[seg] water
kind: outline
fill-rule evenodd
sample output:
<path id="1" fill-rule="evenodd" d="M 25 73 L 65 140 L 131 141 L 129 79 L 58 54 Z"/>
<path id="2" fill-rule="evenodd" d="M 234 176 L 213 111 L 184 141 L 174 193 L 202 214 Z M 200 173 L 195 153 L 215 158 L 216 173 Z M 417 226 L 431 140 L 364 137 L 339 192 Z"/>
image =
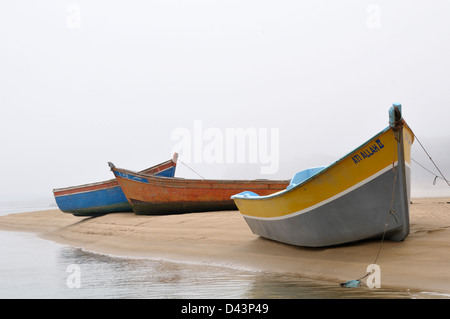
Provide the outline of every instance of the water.
<path id="1" fill-rule="evenodd" d="M 0 202 L 0 216 L 17 213 L 44 210 L 56 209 L 58 208 L 54 200 L 34 200 L 36 201 L 19 202 L 21 201 L 4 202 Z"/>
<path id="2" fill-rule="evenodd" d="M 158 260 L 114 257 L 85 251 L 79 248 L 59 244 L 41 239 L 30 233 L 0 231 L 0 298 L 43 298 L 76 299 L 80 298 L 93 299 L 101 298 L 196 299 L 242 299 L 365 298 L 448 298 L 449 296 L 430 293 L 388 289 L 350 288 L 341 288 L 338 283 L 321 282 L 295 276 L 267 273 L 209 265 L 188 264 Z"/>

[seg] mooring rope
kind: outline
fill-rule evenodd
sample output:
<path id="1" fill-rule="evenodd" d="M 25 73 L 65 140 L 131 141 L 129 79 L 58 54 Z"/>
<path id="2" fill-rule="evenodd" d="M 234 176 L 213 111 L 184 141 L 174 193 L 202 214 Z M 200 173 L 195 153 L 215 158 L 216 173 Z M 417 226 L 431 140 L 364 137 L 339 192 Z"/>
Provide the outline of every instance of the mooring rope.
<path id="1" fill-rule="evenodd" d="M 358 279 L 359 281 L 364 278 L 368 276 L 372 271 L 375 264 L 376 264 L 380 254 L 385 237 L 386 231 L 387 231 L 388 223 L 390 215 L 392 215 L 397 222 L 397 220 L 395 217 L 395 212 L 393 209 L 395 193 L 397 177 L 398 166 L 396 170 L 394 167 L 395 172 L 394 175 L 393 190 L 391 199 L 390 208 L 386 219 L 385 226 L 383 233 L 378 251 L 374 261 L 372 264 L 372 269 L 369 270 L 365 275 Z"/>
<path id="2" fill-rule="evenodd" d="M 339 284 L 343 287 L 356 287 L 360 285 L 361 280 L 370 275 L 379 258 L 382 248 L 385 237 L 387 231 L 388 223 L 390 215 L 392 215 L 397 222 L 397 220 L 395 217 L 395 212 L 393 209 L 395 194 L 396 185 L 398 168 L 393 167 L 394 173 L 393 189 L 391 198 L 390 207 L 386 219 L 385 226 L 380 243 L 374 262 L 372 263 L 372 267 L 366 274 L 359 278 L 354 280 L 350 280 L 346 282 Z"/>
<path id="3" fill-rule="evenodd" d="M 423 168 L 427 171 L 434 175 L 435 177 L 433 184 L 433 186 L 436 182 L 437 178 L 440 178 L 444 180 L 450 188 L 450 184 L 449 180 L 447 180 L 437 165 L 427 151 L 423 145 L 414 133 L 413 132 L 414 137 L 417 141 L 432 163 L 438 171 L 441 176 L 439 176 L 428 169 L 422 165 L 412 158 L 410 159 L 412 160 L 417 164 Z"/>
<path id="4" fill-rule="evenodd" d="M 178 158 L 178 162 L 180 162 L 184 165 L 189 169 L 199 176 L 204 180 L 206 179 L 193 169 L 183 162 Z"/>

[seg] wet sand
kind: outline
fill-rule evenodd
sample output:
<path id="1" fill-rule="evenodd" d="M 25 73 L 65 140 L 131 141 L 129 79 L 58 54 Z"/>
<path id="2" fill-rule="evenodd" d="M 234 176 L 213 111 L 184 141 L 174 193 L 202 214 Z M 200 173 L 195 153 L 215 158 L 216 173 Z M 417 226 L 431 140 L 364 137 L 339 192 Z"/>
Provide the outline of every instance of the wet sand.
<path id="1" fill-rule="evenodd" d="M 280 273 L 297 274 L 303 277 L 339 283 L 364 276 L 368 265 L 374 262 L 380 247 L 381 240 L 372 240 L 334 247 L 322 248 L 307 248 L 292 246 L 261 238 L 253 234 L 238 211 L 228 211 L 156 216 L 139 216 L 132 213 L 115 213 L 93 218 L 72 216 L 56 210 L 51 210 L 7 215 L 0 217 L 0 230 L 32 232 L 46 239 L 100 253 L 122 256 L 145 257 L 175 261 L 219 265 L 242 269 Z M 381 269 L 381 288 L 397 288 L 450 294 L 450 198 L 412 199 L 410 218 L 411 222 L 411 233 L 404 242 L 384 241 L 377 262 Z"/>

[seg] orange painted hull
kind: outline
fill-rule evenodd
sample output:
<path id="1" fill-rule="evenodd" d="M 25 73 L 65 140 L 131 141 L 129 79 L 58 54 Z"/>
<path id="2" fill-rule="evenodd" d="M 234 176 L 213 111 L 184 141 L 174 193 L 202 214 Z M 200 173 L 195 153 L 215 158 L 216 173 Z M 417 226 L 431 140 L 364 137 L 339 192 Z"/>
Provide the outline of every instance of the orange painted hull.
<path id="1" fill-rule="evenodd" d="M 133 210 L 137 214 L 169 214 L 225 210 L 236 210 L 237 208 L 230 196 L 245 191 L 251 191 L 261 195 L 268 195 L 285 189 L 289 184 L 290 180 L 282 181 L 260 180 L 201 180 L 157 177 L 133 172 L 115 167 L 111 169 L 129 202 Z"/>

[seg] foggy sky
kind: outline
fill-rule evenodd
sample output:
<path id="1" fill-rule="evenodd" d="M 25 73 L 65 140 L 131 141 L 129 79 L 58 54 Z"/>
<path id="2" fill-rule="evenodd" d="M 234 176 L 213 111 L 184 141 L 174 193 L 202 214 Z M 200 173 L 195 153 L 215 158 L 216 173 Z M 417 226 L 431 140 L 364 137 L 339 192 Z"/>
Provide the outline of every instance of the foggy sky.
<path id="1" fill-rule="evenodd" d="M 395 102 L 402 103 L 404 117 L 414 132 L 425 144 L 443 172 L 450 176 L 449 78 L 450 74 L 450 3 L 446 1 L 248 1 L 188 0 L 134 1 L 29 1 L 1 1 L 0 9 L 0 201 L 52 197 L 52 189 L 113 178 L 106 162 L 134 170 L 140 170 L 171 158 L 174 145 L 173 134 L 182 128 L 194 133 L 195 121 L 201 121 L 203 128 L 223 132 L 228 128 L 278 129 L 279 133 L 279 171 L 270 175 L 260 174 L 261 163 L 188 163 L 205 178 L 291 178 L 294 173 L 310 166 L 326 165 L 343 156 L 386 127 L 388 122 L 388 108 Z M 432 184 L 435 177 L 413 164 L 413 195 L 449 196 L 450 190 L 445 183 Z M 435 171 L 416 142 L 413 147 L 413 156 Z M 182 165 L 178 165 L 176 177 L 197 177 Z"/>

